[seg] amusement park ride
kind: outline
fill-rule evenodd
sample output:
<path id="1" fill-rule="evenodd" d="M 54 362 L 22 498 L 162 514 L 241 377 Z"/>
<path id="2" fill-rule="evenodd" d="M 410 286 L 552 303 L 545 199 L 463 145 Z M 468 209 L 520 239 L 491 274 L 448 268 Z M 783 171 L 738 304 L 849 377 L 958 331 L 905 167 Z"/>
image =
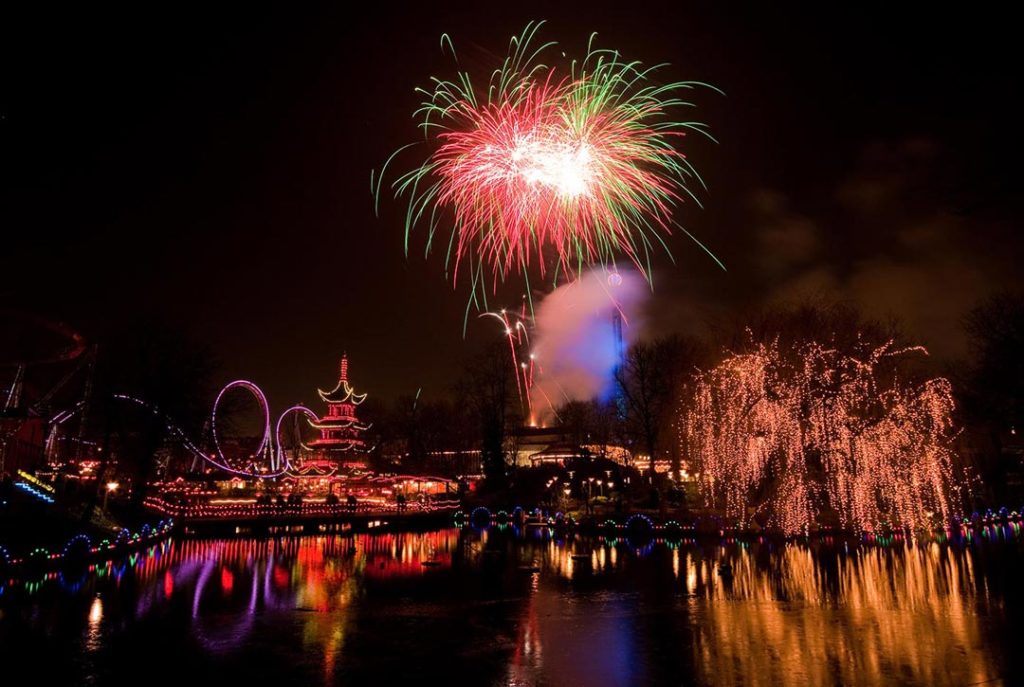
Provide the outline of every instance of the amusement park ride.
<path id="1" fill-rule="evenodd" d="M 247 380 L 237 380 L 226 385 L 219 393 L 214 403 L 211 419 L 212 438 L 216 451 L 213 456 L 194 450 L 197 459 L 242 477 L 268 478 L 273 477 L 327 477 L 338 474 L 340 470 L 363 471 L 367 468 L 366 455 L 369 450 L 362 436 L 372 425 L 360 423 L 355 410 L 366 398 L 366 394 L 358 394 L 350 385 L 348 378 L 348 354 L 341 359 L 337 384 L 331 391 L 318 390 L 319 397 L 327 404 L 327 412 L 322 417 L 302 404 L 291 406 L 281 413 L 271 427 L 269 403 L 259 386 Z M 246 465 L 234 465 L 224 452 L 217 427 L 218 410 L 225 395 L 234 389 L 244 389 L 257 400 L 264 423 L 261 441 Z M 308 427 L 319 432 L 321 436 L 308 442 L 303 441 L 300 418 L 305 418 Z"/>
<path id="2" fill-rule="evenodd" d="M 0 475 L 31 467 L 42 458 L 49 462 L 56 459 L 61 439 L 74 442 L 70 458 L 77 459 L 83 458 L 83 447 L 87 444 L 84 435 L 92 389 L 97 347 L 88 345 L 83 336 L 65 324 L 20 312 L 7 310 L 2 313 L 5 326 L 4 340 L 15 343 L 12 350 L 5 350 L 0 361 L 0 370 L 10 370 L 0 409 Z M 31 370 L 51 368 L 62 363 L 71 363 L 71 367 L 54 380 L 45 381 L 46 374 L 36 381 L 36 397 L 30 401 L 25 391 L 26 375 Z M 76 377 L 83 378 L 80 395 L 60 410 L 54 409 L 59 393 L 68 388 L 69 382 Z M 78 423 L 73 435 L 64 431 L 69 421 L 77 417 Z"/>
<path id="3" fill-rule="evenodd" d="M 350 385 L 348 378 L 348 358 L 345 354 L 341 360 L 337 385 L 330 391 L 318 390 L 319 396 L 327 405 L 327 411 L 321 416 L 306 406 L 298 403 L 286 409 L 272 421 L 269 402 L 260 387 L 250 380 L 235 380 L 224 386 L 216 396 L 210 420 L 212 452 L 204 451 L 166 418 L 167 429 L 194 456 L 192 472 L 201 472 L 205 469 L 221 470 L 242 479 L 317 478 L 331 477 L 343 473 L 356 474 L 367 469 L 366 455 L 369 451 L 362 434 L 372 426 L 359 421 L 356 409 L 366 398 L 366 394 L 358 394 Z M 261 424 L 257 446 L 242 459 L 226 450 L 228 443 L 221 435 L 220 411 L 228 394 L 238 390 L 246 392 L 257 402 Z M 118 399 L 137 405 L 159 415 L 161 411 L 144 400 L 127 395 L 116 395 Z M 303 438 L 303 418 L 307 433 L 311 428 L 321 436 L 306 442 Z"/>

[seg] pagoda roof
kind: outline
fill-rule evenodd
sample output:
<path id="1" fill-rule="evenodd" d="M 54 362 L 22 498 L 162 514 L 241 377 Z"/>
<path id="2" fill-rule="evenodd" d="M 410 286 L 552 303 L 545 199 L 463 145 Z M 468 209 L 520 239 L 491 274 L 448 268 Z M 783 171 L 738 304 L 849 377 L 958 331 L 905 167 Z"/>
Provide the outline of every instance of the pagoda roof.
<path id="1" fill-rule="evenodd" d="M 311 449 L 317 450 L 322 449 L 334 452 L 346 453 L 344 452 L 367 453 L 371 451 L 373 447 L 367 448 L 365 442 L 361 439 L 353 438 L 347 439 L 320 439 L 311 441 L 309 445 Z"/>
<path id="2" fill-rule="evenodd" d="M 361 404 L 366 399 L 367 393 L 359 394 L 346 382 L 341 380 L 335 388 L 329 391 L 318 389 L 318 393 L 321 399 L 327 403 L 351 403 L 355 405 Z"/>
<path id="3" fill-rule="evenodd" d="M 311 475 L 316 477 L 331 476 L 337 472 L 338 465 L 325 465 L 312 462 L 303 465 L 297 468 L 293 467 L 289 467 L 288 475 L 302 477 Z"/>
<path id="4" fill-rule="evenodd" d="M 340 365 L 338 383 L 331 391 L 317 390 L 320 397 L 324 402 L 333 404 L 342 403 L 351 403 L 355 405 L 361 404 L 365 400 L 367 393 L 359 394 L 348 384 L 348 363 L 347 354 L 343 354 Z"/>

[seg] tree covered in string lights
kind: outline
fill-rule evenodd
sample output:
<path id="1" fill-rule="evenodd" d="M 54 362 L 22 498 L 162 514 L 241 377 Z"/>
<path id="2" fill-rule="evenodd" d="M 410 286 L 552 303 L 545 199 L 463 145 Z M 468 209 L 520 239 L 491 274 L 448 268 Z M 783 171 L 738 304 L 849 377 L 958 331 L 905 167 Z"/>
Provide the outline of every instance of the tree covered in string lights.
<path id="1" fill-rule="evenodd" d="M 679 421 L 681 449 L 695 465 L 706 505 L 745 525 L 754 521 L 793 534 L 814 523 L 854 530 L 874 530 L 880 526 L 919 527 L 950 518 L 961 506 L 959 481 L 954 478 L 954 403 L 951 385 L 946 379 L 923 375 L 918 363 L 927 353 L 923 348 L 899 346 L 891 340 L 876 342 L 825 317 L 803 332 L 791 326 L 787 334 L 757 340 L 762 333 L 748 332 L 748 344 L 697 376 Z M 805 334 L 817 327 L 818 340 Z M 796 321 L 808 323 L 807 312 Z"/>

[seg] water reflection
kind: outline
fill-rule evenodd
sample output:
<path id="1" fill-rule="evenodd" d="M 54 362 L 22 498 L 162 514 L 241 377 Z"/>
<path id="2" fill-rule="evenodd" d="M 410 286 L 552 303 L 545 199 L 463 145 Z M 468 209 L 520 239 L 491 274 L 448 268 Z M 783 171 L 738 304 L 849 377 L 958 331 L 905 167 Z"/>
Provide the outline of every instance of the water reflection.
<path id="1" fill-rule="evenodd" d="M 909 681 L 921 684 L 972 684 L 997 677 L 985 645 L 978 614 L 993 611 L 993 604 L 984 588 L 975 594 L 971 557 L 956 555 L 936 544 L 920 549 L 907 549 L 896 556 L 889 550 L 866 548 L 847 554 L 821 556 L 808 549 L 786 547 L 773 556 L 742 555 L 734 557 L 735 578 L 728 584 L 708 584 L 711 574 L 707 561 L 695 562 L 695 601 L 698 662 L 707 672 L 727 681 L 749 684 L 808 684 Z M 768 651 L 750 651 L 748 647 L 766 647 Z"/>
<path id="2" fill-rule="evenodd" d="M 1015 684 L 1022 672 L 1013 650 L 1013 628 L 1020 619 L 1020 551 L 1017 536 L 987 536 L 959 545 L 932 543 L 888 547 L 834 543 L 816 544 L 656 542 L 559 537 L 545 530 L 492 529 L 256 540 L 166 542 L 119 564 L 100 565 L 85 579 L 51 578 L 0 597 L 0 657 L 50 661 L 55 675 L 70 683 L 127 684 L 141 647 L 176 656 L 153 680 L 169 683 L 217 681 L 222 676 L 266 682 L 322 684 L 408 679 L 474 684 L 623 684 L 676 683 L 764 685 L 865 684 Z"/>
<path id="3" fill-rule="evenodd" d="M 93 600 L 88 613 L 88 627 L 85 639 L 84 646 L 87 651 L 96 651 L 100 646 L 100 626 L 103 616 L 103 607 L 101 598 L 97 595 Z"/>

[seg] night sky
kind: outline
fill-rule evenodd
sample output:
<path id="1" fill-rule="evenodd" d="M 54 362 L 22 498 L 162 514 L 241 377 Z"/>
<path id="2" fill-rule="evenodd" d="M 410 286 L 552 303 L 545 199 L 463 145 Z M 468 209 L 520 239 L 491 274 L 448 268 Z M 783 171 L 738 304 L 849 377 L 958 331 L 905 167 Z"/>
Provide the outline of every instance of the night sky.
<path id="1" fill-rule="evenodd" d="M 340 352 L 348 350 L 356 386 L 378 396 L 444 393 L 465 357 L 496 335 L 493 324 L 473 323 L 463 339 L 466 286 L 454 290 L 443 274 L 442 254 L 423 260 L 421 233 L 408 260 L 402 252 L 402 203 L 386 202 L 378 219 L 369 190 L 370 175 L 397 146 L 416 140 L 414 88 L 455 69 L 438 45 L 441 33 L 451 33 L 463 65 L 479 74 L 499 63 L 510 37 L 532 19 L 548 19 L 543 34 L 578 55 L 593 30 L 600 44 L 649 63 L 669 61 L 666 77 L 712 82 L 728 94 L 697 93 L 698 118 L 710 124 L 718 145 L 691 137 L 686 152 L 709 186 L 702 210 L 690 203 L 676 217 L 727 264 L 725 273 L 684 236 L 670 240 L 676 264 L 659 257 L 646 333 L 702 330 L 706 322 L 732 323 L 770 301 L 810 297 L 851 299 L 872 315 L 900 315 L 908 334 L 947 359 L 964 353 L 959 321 L 966 310 L 994 289 L 1020 286 L 1022 110 L 1017 25 L 1007 16 L 936 15 L 937 5 L 897 16 L 883 3 L 788 13 L 775 4 L 746 9 L 687 3 L 619 2 L 610 4 L 418 3 L 410 7 L 363 2 L 358 15 L 339 3 L 311 8 L 295 2 L 277 11 L 141 4 L 115 10 L 89 6 L 0 19 L 0 142 L 3 302 L 72 323 L 89 338 L 127 322 L 168 322 L 210 345 L 222 361 L 221 381 L 247 376 L 266 388 L 274 405 L 315 398 L 314 387 L 332 384 Z"/>

